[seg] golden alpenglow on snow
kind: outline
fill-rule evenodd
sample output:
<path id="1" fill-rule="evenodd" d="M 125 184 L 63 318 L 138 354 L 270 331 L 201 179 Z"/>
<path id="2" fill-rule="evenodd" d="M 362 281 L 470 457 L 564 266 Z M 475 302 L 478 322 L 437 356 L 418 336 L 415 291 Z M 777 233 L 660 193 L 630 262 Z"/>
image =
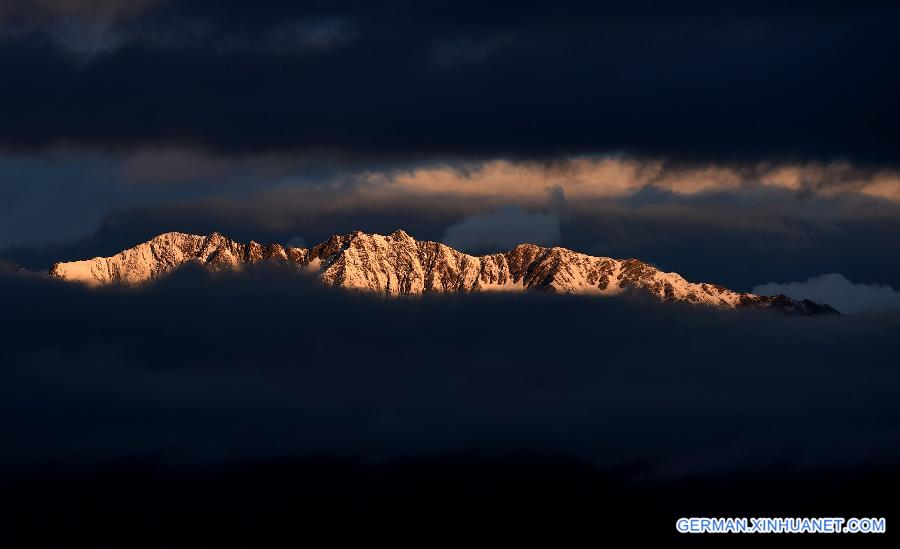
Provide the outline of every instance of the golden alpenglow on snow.
<path id="1" fill-rule="evenodd" d="M 668 302 L 683 302 L 722 308 L 770 308 L 792 313 L 811 314 L 835 311 L 830 306 L 806 300 L 794 300 L 782 295 L 768 296 L 733 291 L 716 284 L 689 282 L 677 273 L 662 271 L 640 260 L 590 256 L 564 248 L 521 244 L 507 252 L 476 256 L 463 253 L 439 242 L 416 240 L 401 229 L 387 236 L 358 231 L 344 235 L 336 235 L 310 248 L 287 247 L 277 244 L 239 243 L 219 233 L 204 236 L 173 232 L 165 233 L 111 257 L 101 257 L 80 261 L 56 263 L 49 272 L 53 277 L 94 286 L 118 285 L 131 286 L 150 282 L 166 275 L 185 264 L 193 263 L 214 271 L 240 269 L 245 265 L 266 261 L 281 262 L 315 274 L 324 285 L 392 296 L 455 292 L 530 291 L 608 296 L 630 292 Z"/>

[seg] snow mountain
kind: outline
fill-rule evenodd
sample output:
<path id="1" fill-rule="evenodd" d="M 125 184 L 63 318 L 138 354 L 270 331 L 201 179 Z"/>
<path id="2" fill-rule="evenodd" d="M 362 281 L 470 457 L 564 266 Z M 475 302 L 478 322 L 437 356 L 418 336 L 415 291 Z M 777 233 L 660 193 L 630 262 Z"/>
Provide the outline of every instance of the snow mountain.
<path id="1" fill-rule="evenodd" d="M 765 296 L 733 291 L 716 284 L 689 282 L 675 272 L 664 272 L 640 260 L 590 256 L 564 248 L 521 244 L 507 252 L 478 256 L 468 255 L 438 242 L 416 240 L 401 229 L 387 236 L 357 232 L 335 236 L 310 248 L 285 247 L 279 244 L 239 243 L 217 232 L 206 236 L 175 232 L 165 233 L 113 256 L 53 264 L 50 277 L 97 286 L 131 286 L 144 284 L 160 278 L 188 263 L 199 264 L 212 271 L 241 269 L 245 265 L 266 261 L 277 261 L 314 274 L 324 285 L 393 296 L 448 292 L 531 291 L 571 294 L 613 295 L 628 292 L 638 293 L 666 302 L 684 302 L 723 308 L 768 308 L 794 314 L 814 314 L 837 312 L 829 306 L 806 300 L 794 300 L 783 295 Z"/>

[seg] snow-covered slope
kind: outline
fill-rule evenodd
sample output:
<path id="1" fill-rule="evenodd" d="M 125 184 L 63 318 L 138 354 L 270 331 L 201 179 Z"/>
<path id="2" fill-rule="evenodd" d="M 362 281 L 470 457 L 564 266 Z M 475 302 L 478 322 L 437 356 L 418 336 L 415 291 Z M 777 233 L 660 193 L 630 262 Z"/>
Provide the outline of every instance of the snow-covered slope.
<path id="1" fill-rule="evenodd" d="M 212 269 L 230 269 L 239 268 L 244 264 L 266 259 L 294 259 L 299 263 L 303 259 L 298 254 L 306 251 L 293 248 L 285 248 L 277 244 L 262 246 L 254 242 L 247 244 L 238 243 L 218 233 L 202 236 L 173 232 L 163 234 L 111 257 L 98 257 L 90 260 L 56 263 L 49 272 L 51 276 L 93 285 L 136 285 L 156 279 L 189 262 L 200 263 Z"/>
<path id="2" fill-rule="evenodd" d="M 358 232 L 335 236 L 309 249 L 236 242 L 218 233 L 202 236 L 180 233 L 165 233 L 114 256 L 54 264 L 50 276 L 93 285 L 137 285 L 159 278 L 186 263 L 193 262 L 214 270 L 235 269 L 259 261 L 280 261 L 315 273 L 325 285 L 394 296 L 440 292 L 509 291 L 535 290 L 556 293 L 612 295 L 627 291 L 642 293 L 664 301 L 678 301 L 727 308 L 747 307 L 770 308 L 799 313 L 833 312 L 830 307 L 805 300 L 796 301 L 784 296 L 763 296 L 736 292 L 715 284 L 689 282 L 677 273 L 665 272 L 639 260 L 589 256 L 559 247 L 547 248 L 529 244 L 519 245 L 509 252 L 480 256 L 467 255 L 438 242 L 416 240 L 403 231 L 399 230 L 387 236 Z"/>

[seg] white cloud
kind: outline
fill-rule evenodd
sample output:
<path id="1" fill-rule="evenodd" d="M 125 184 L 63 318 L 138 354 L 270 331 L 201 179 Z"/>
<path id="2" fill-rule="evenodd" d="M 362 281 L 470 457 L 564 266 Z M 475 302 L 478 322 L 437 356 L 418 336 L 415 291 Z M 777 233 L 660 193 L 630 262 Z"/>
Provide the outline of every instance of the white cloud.
<path id="1" fill-rule="evenodd" d="M 493 249 L 508 249 L 522 243 L 532 243 L 542 245 L 554 245 L 560 240 L 560 231 L 559 216 L 553 213 L 530 212 L 518 206 L 507 206 L 491 213 L 469 217 L 447 229 L 442 240 L 445 244 L 458 249 L 475 251 Z"/>
<path id="2" fill-rule="evenodd" d="M 851 314 L 866 311 L 882 310 L 894 308 L 900 308 L 900 293 L 889 286 L 877 284 L 855 284 L 839 273 L 832 273 L 815 276 L 801 282 L 777 283 L 770 283 L 757 286 L 752 289 L 753 293 L 765 295 L 784 294 L 795 299 L 809 299 L 826 303 L 845 313 Z"/>

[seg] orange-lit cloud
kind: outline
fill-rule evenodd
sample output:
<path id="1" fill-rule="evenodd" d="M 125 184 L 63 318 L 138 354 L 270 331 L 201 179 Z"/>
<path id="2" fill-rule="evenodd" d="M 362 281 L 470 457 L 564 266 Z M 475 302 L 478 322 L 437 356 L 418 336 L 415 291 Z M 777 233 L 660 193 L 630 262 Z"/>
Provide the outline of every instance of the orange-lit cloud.
<path id="1" fill-rule="evenodd" d="M 661 161 L 618 157 L 589 158 L 583 157 L 548 164 L 499 160 L 467 165 L 442 165 L 384 172 L 370 172 L 363 175 L 370 192 L 391 192 L 425 195 L 437 195 L 497 198 L 526 201 L 546 198 L 548 189 L 561 188 L 568 198 L 612 198 L 628 196 L 648 187 L 661 189 L 680 194 L 695 194 L 705 192 L 733 192 L 756 187 L 773 187 L 828 196 L 843 193 L 854 193 L 900 201 L 900 173 L 894 170 L 866 171 L 845 163 L 775 165 L 761 164 L 749 167 L 711 165 L 696 167 L 672 167 Z"/>

